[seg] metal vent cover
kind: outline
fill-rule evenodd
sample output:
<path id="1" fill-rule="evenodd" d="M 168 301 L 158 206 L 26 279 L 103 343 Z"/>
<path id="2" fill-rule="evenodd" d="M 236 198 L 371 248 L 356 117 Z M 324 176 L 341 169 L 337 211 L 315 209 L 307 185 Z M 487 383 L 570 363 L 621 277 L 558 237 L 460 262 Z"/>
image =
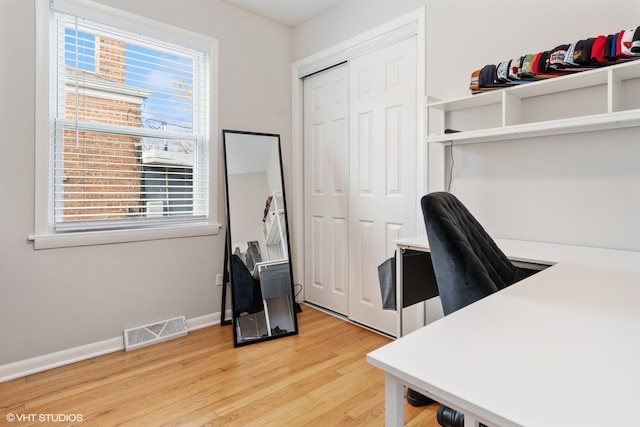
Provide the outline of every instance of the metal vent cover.
<path id="1" fill-rule="evenodd" d="M 124 342 L 125 350 L 128 351 L 176 338 L 182 336 L 187 335 L 186 320 L 184 316 L 165 320 L 141 326 L 130 328 L 124 330 Z"/>

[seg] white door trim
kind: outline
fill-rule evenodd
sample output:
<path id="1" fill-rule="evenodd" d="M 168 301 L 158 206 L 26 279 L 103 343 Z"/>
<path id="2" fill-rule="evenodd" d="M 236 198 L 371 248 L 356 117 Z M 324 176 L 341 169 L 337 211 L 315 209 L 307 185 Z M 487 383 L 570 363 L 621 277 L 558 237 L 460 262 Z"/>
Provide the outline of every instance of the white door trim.
<path id="1" fill-rule="evenodd" d="M 354 58 L 365 55 L 372 52 L 393 44 L 398 41 L 414 36 L 416 32 L 417 21 L 414 20 L 404 25 L 391 30 L 371 39 L 368 39 L 354 45 L 338 51 L 332 54 L 327 53 L 327 56 L 323 56 L 316 58 L 317 54 L 302 61 L 310 61 L 297 68 L 298 78 L 303 78 Z"/>
<path id="2" fill-rule="evenodd" d="M 304 202 L 303 113 L 303 78 L 308 75 L 388 45 L 402 38 L 417 35 L 417 91 L 420 97 L 424 97 L 425 91 L 426 47 L 426 31 L 425 6 L 414 11 L 306 58 L 292 64 L 292 196 L 290 225 L 291 229 L 292 261 L 295 277 L 304 279 Z M 424 137 L 424 102 L 417 102 L 417 124 L 416 135 L 418 143 L 417 168 L 417 193 L 424 193 L 427 188 L 427 181 L 426 167 L 428 163 L 426 145 Z M 298 301 L 304 300 L 304 283 Z"/>

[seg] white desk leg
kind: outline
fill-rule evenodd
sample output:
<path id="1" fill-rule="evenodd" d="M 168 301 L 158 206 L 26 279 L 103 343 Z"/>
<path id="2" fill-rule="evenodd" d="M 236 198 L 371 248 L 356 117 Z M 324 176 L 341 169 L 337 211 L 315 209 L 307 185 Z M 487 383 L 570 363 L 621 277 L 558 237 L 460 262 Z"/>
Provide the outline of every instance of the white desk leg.
<path id="1" fill-rule="evenodd" d="M 403 263 L 404 249 L 399 246 L 396 249 L 396 313 L 397 317 L 396 322 L 396 338 L 399 338 L 403 336 L 403 288 Z"/>
<path id="2" fill-rule="evenodd" d="M 386 427 L 396 427 L 404 425 L 404 385 L 398 381 L 395 377 L 387 373 L 385 375 L 385 423 Z"/>
<path id="3" fill-rule="evenodd" d="M 469 414 L 465 414 L 464 427 L 479 427 L 479 421 L 476 420 L 475 417 L 474 417 Z"/>

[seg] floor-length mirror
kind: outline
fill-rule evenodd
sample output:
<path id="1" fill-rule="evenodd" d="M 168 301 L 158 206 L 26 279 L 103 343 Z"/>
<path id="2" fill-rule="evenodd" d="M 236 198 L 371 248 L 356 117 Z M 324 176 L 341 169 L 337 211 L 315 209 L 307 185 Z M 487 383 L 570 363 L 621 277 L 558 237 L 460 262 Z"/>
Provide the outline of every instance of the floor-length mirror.
<path id="1" fill-rule="evenodd" d="M 227 263 L 231 288 L 232 322 L 234 330 L 234 345 L 238 346 L 270 339 L 296 334 L 298 329 L 294 297 L 294 292 L 289 245 L 289 237 L 279 135 L 229 130 L 223 130 L 223 137 L 227 214 Z"/>

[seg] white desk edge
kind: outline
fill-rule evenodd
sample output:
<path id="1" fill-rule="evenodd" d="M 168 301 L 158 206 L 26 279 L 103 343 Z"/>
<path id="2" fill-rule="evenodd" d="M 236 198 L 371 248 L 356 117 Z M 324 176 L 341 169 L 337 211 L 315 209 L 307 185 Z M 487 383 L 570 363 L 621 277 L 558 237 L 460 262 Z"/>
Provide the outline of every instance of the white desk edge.
<path id="1" fill-rule="evenodd" d="M 624 270 L 631 271 L 635 285 L 636 279 L 640 290 L 640 252 L 579 246 L 573 246 L 550 243 L 532 242 L 501 239 L 494 240 L 510 259 L 552 265 L 568 265 L 578 269 L 582 266 L 595 266 L 613 271 Z M 385 371 L 386 423 L 391 426 L 404 425 L 404 402 L 403 393 L 404 385 L 408 385 L 430 396 L 443 403 L 448 404 L 471 415 L 465 418 L 465 426 L 477 426 L 479 421 L 494 426 L 513 426 L 518 425 L 496 413 L 467 401 L 461 401 L 453 394 L 431 385 L 427 391 L 420 380 L 412 377 L 383 354 L 385 348 L 405 341 L 406 337 L 397 340 L 367 355 L 367 362 Z M 425 235 L 396 241 L 398 249 L 428 250 L 429 246 Z M 402 308 L 401 289 L 397 289 L 397 306 Z M 397 317 L 401 317 L 400 310 Z"/>

